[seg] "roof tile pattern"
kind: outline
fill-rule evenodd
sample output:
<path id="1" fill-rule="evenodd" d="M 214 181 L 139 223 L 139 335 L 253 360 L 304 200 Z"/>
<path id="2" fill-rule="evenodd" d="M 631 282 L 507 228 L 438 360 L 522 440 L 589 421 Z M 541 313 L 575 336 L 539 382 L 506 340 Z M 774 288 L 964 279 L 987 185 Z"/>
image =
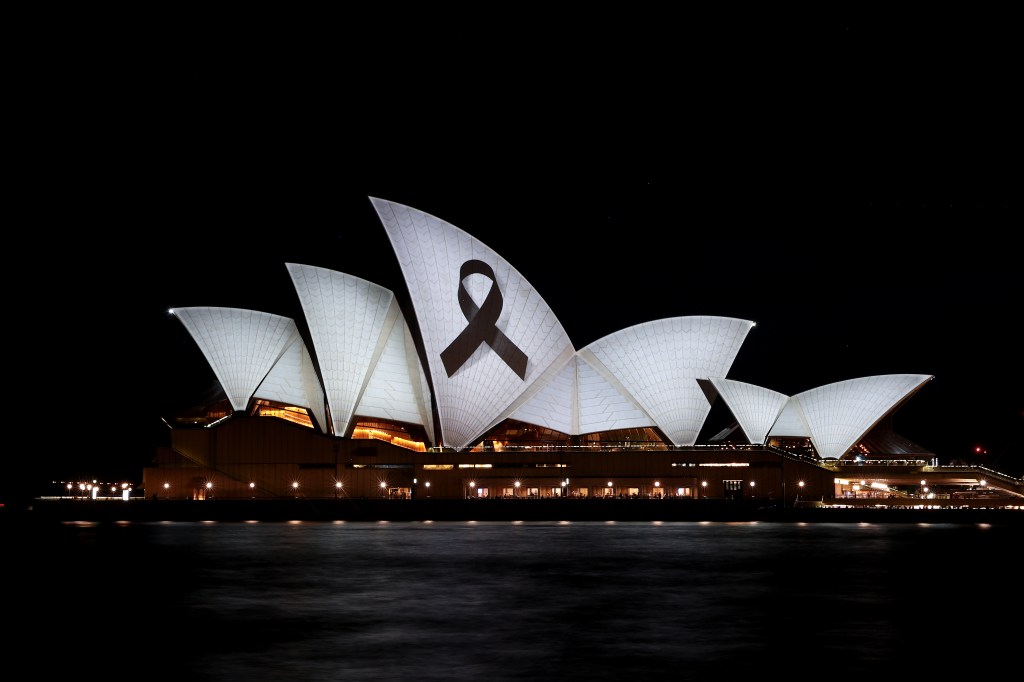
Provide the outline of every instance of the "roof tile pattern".
<path id="1" fill-rule="evenodd" d="M 552 365 L 560 369 L 573 349 L 566 332 L 543 299 L 510 264 L 477 239 L 449 223 L 407 206 L 371 197 L 393 247 L 409 290 L 423 341 L 435 397 L 443 444 L 458 449 L 467 448 L 488 429 L 510 415 L 541 386 L 535 382 L 553 380 Z M 454 344 L 468 352 L 452 367 L 446 367 L 441 355 Z M 526 363 L 521 377 L 510 354 L 501 352 L 502 348 L 526 354 Z M 465 276 L 467 265 L 473 270 Z"/>
<path id="2" fill-rule="evenodd" d="M 295 323 L 290 318 L 244 309 L 218 307 L 188 307 L 175 309 L 171 312 L 180 320 L 202 352 L 235 411 L 243 411 L 258 387 L 284 352 L 299 336 Z"/>
<path id="3" fill-rule="evenodd" d="M 602 338 L 583 349 L 629 393 L 674 445 L 694 445 L 710 409 L 710 404 L 696 380 L 726 375 L 750 329 L 754 326 L 753 322 L 731 318 L 708 316 L 693 316 L 662 319 L 633 326 Z"/>
<path id="4" fill-rule="evenodd" d="M 770 430 L 768 436 L 777 437 L 810 438 L 811 432 L 797 401 L 789 399 L 785 404 L 777 420 Z"/>
<path id="5" fill-rule="evenodd" d="M 576 361 L 573 356 L 560 371 L 556 372 L 551 380 L 541 384 L 538 391 L 510 415 L 514 419 L 568 434 L 575 435 L 579 433 L 577 414 L 576 385 Z"/>
<path id="6" fill-rule="evenodd" d="M 915 374 L 892 374 L 866 377 L 837 382 L 808 390 L 791 397 L 799 406 L 809 427 L 813 444 L 821 458 L 840 458 L 875 426 L 879 420 L 907 399 L 933 377 L 929 375 Z"/>
<path id="7" fill-rule="evenodd" d="M 460 450 L 473 446 L 490 429 L 509 417 L 571 435 L 656 426 L 676 446 L 694 445 L 709 413 L 714 391 L 723 398 L 751 443 L 764 444 L 769 436 L 810 438 L 820 457 L 842 457 L 884 417 L 933 378 L 929 375 L 901 374 L 866 377 L 825 385 L 791 397 L 726 377 L 754 322 L 715 316 L 672 317 L 619 330 L 576 352 L 555 314 L 522 275 L 486 245 L 449 223 L 407 206 L 370 197 L 397 256 L 413 302 L 428 367 L 424 369 L 417 346 L 392 291 L 357 277 L 310 265 L 286 264 L 308 325 L 313 353 L 307 348 L 293 320 L 257 311 L 210 307 L 181 308 L 173 311 L 199 346 L 236 411 L 244 410 L 253 396 L 308 408 L 322 430 L 337 436 L 349 436 L 356 415 L 423 425 L 431 441 Z M 441 434 L 436 438 L 430 384 Z"/>
<path id="8" fill-rule="evenodd" d="M 314 363 L 305 345 L 296 330 L 295 338 L 285 349 L 280 358 L 259 386 L 253 397 L 269 400 L 284 404 L 305 407 L 315 418 L 316 423 L 321 431 L 326 433 L 327 428 L 324 392 L 317 375 Z"/>
<path id="9" fill-rule="evenodd" d="M 768 432 L 778 419 L 789 398 L 784 394 L 751 384 L 723 378 L 713 377 L 709 380 L 724 400 L 750 442 L 754 444 L 765 444 Z"/>
<path id="10" fill-rule="evenodd" d="M 337 436 L 349 435 L 357 406 L 364 395 L 372 373 L 386 356 L 380 382 L 370 396 L 378 399 L 382 392 L 404 393 L 403 398 L 395 404 L 396 412 L 408 415 L 420 411 L 414 406 L 430 404 L 421 393 L 423 386 L 418 371 L 418 360 L 407 355 L 408 348 L 404 342 L 405 323 L 393 294 L 390 290 L 357 277 L 318 267 L 290 263 L 286 265 L 295 287 L 309 328 L 330 411 L 332 433 Z M 398 341 L 388 345 L 392 333 L 398 333 Z M 402 368 L 409 373 L 402 377 Z"/>
<path id="11" fill-rule="evenodd" d="M 362 397 L 355 411 L 357 416 L 374 417 L 421 425 L 425 427 L 429 438 L 433 441 L 433 429 L 429 396 L 429 387 L 425 373 L 419 361 L 412 336 L 403 318 L 394 320 L 379 360 L 371 367 L 371 374 Z M 390 314 L 399 315 L 397 307 L 393 306 Z"/>

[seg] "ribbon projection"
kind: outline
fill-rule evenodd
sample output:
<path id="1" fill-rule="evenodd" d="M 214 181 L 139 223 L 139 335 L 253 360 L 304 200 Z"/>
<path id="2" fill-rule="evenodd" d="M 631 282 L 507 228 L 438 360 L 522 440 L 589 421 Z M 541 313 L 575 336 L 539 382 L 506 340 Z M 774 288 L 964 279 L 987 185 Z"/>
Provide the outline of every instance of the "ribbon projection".
<path id="1" fill-rule="evenodd" d="M 503 297 L 497 286 L 496 278 L 493 269 L 487 264 L 478 260 L 467 260 L 461 267 L 458 294 L 458 303 L 469 325 L 458 336 L 440 355 L 448 376 L 451 377 L 470 357 L 481 343 L 487 343 L 490 347 L 521 379 L 525 379 L 528 356 L 522 351 L 501 331 L 495 326 L 502 309 Z M 480 274 L 489 278 L 492 284 L 482 305 L 478 307 L 464 286 L 464 279 L 473 274 Z"/>

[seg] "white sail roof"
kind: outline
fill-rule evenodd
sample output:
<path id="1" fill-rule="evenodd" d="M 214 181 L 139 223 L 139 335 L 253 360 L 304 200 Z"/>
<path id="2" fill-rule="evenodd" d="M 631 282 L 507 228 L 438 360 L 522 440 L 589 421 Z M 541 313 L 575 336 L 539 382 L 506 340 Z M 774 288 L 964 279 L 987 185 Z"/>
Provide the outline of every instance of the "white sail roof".
<path id="1" fill-rule="evenodd" d="M 256 390 L 253 397 L 306 408 L 315 418 L 318 428 L 326 434 L 327 428 L 323 390 L 309 352 L 296 329 L 295 337 L 287 346 L 279 359 Z"/>
<path id="2" fill-rule="evenodd" d="M 751 384 L 728 379 L 711 377 L 710 381 L 735 417 L 750 443 L 764 445 L 768 432 L 778 419 L 788 400 L 788 396 L 779 392 Z"/>
<path id="3" fill-rule="evenodd" d="M 511 414 L 511 418 L 571 435 L 578 435 L 576 361 L 574 356 L 555 376 L 552 380 L 543 385 L 534 395 Z"/>
<path id="4" fill-rule="evenodd" d="M 402 414 L 407 422 L 418 423 L 431 430 L 429 395 L 425 393 L 426 383 L 418 358 L 407 341 L 408 330 L 393 293 L 387 289 L 357 277 L 323 268 L 289 263 L 287 267 L 305 315 L 325 390 L 333 435 L 347 436 L 353 426 L 357 407 L 365 397 L 367 407 L 377 416 Z M 381 397 L 389 393 L 393 403 L 386 408 L 381 408 Z"/>
<path id="5" fill-rule="evenodd" d="M 554 380 L 544 385 L 534 396 L 511 415 L 514 419 L 573 435 L 620 429 L 650 427 L 656 424 L 614 379 L 604 377 L 578 353 L 558 374 Z"/>
<path id="6" fill-rule="evenodd" d="M 593 358 L 592 352 L 586 349 L 577 353 L 579 434 L 584 434 L 630 428 L 642 428 L 656 426 L 655 420 L 644 410 L 622 385 L 610 374 L 602 373 L 603 367 L 600 362 L 590 362 L 587 358 Z"/>
<path id="7" fill-rule="evenodd" d="M 437 406 L 443 445 L 464 450 L 493 425 L 510 416 L 548 382 L 554 381 L 575 350 L 554 313 L 524 277 L 494 251 L 464 231 L 440 219 L 407 206 L 371 197 L 372 203 L 389 236 L 411 296 L 423 342 Z"/>
<path id="8" fill-rule="evenodd" d="M 249 310 L 219 307 L 187 307 L 172 309 L 172 314 L 181 321 L 205 357 L 235 411 L 244 411 L 258 387 L 285 351 L 299 336 L 295 323 L 290 318 Z"/>
<path id="9" fill-rule="evenodd" d="M 468 447 L 507 417 L 571 435 L 656 426 L 674 445 L 694 445 L 709 413 L 714 392 L 722 396 L 751 443 L 764 444 L 769 436 L 810 438 L 821 458 L 841 457 L 887 414 L 933 377 L 929 375 L 905 374 L 866 377 L 819 387 L 788 398 L 779 392 L 724 378 L 754 322 L 715 316 L 674 317 L 641 324 L 613 333 L 576 352 L 554 313 L 521 274 L 486 245 L 451 224 L 410 207 L 370 197 L 397 255 L 412 298 L 427 363 L 427 369 L 392 291 L 357 277 L 308 265 L 286 264 L 308 324 L 312 346 L 307 348 L 293 320 L 257 311 L 211 307 L 180 308 L 173 311 L 202 351 L 236 412 L 245 410 L 254 397 L 307 408 L 321 429 L 336 436 L 350 435 L 356 415 L 422 425 L 431 441 L 459 449 Z M 432 417 L 432 385 L 439 423 Z"/>
<path id="10" fill-rule="evenodd" d="M 402 317 L 402 324 L 394 324 L 386 342 L 384 350 L 372 371 L 364 393 L 355 410 L 356 415 L 423 425 L 430 441 L 434 440 L 433 420 L 430 416 L 429 387 L 425 373 L 421 366 L 410 330 Z"/>
<path id="11" fill-rule="evenodd" d="M 892 374 L 866 377 L 837 382 L 816 388 L 793 396 L 792 400 L 797 402 L 809 428 L 812 442 L 821 458 L 839 458 L 858 442 L 884 416 L 918 390 L 933 377 L 929 375 L 913 374 Z"/>
<path id="12" fill-rule="evenodd" d="M 791 397 L 784 406 L 777 420 L 768 433 L 768 437 L 780 437 L 809 438 L 811 433 L 798 402 Z"/>
<path id="13" fill-rule="evenodd" d="M 692 316 L 668 318 L 640 324 L 616 332 L 596 341 L 580 351 L 582 357 L 604 375 L 614 378 L 675 445 L 694 445 L 711 407 L 697 380 L 705 378 L 725 376 L 754 323 L 750 321 L 714 316 Z"/>

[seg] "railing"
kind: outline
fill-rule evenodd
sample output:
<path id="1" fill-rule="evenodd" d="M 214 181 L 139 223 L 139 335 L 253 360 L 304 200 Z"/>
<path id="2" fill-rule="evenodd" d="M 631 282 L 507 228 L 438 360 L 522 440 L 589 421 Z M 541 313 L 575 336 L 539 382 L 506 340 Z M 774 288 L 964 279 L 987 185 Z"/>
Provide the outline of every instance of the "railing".
<path id="1" fill-rule="evenodd" d="M 594 451 L 620 451 L 624 450 L 641 451 L 713 451 L 736 450 L 748 451 L 769 449 L 778 452 L 786 452 L 764 445 L 738 444 L 725 446 L 721 445 L 700 445 L 682 446 L 653 442 L 612 442 L 604 441 L 599 443 L 570 445 L 552 444 L 538 442 L 534 444 L 511 444 L 498 447 L 484 446 L 469 448 L 465 452 L 500 452 L 561 451 L 571 452 Z M 435 453 L 453 453 L 460 452 L 453 448 L 441 447 L 431 447 L 426 452 Z"/>

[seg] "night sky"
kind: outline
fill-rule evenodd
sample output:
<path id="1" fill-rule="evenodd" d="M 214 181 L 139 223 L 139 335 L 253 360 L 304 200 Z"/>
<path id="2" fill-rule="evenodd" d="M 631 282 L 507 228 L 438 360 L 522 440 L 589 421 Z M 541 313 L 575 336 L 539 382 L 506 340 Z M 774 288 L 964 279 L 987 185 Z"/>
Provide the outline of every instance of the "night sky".
<path id="1" fill-rule="evenodd" d="M 69 152 L 59 174 L 73 186 L 58 200 L 65 225 L 74 229 L 53 263 L 72 285 L 77 302 L 54 327 L 74 331 L 74 350 L 52 363 L 61 382 L 52 421 L 69 434 L 63 450 L 8 470 L 3 482 L 92 476 L 136 479 L 166 435 L 160 415 L 199 402 L 213 386 L 213 375 L 184 328 L 166 309 L 187 306 L 244 307 L 297 318 L 302 314 L 284 263 L 312 264 L 363 277 L 408 298 L 396 259 L 368 197 L 392 200 L 434 215 L 479 238 L 525 276 L 557 315 L 577 349 L 630 325 L 673 316 L 714 315 L 755 320 L 728 377 L 792 395 L 827 383 L 890 372 L 936 375 L 894 416 L 894 429 L 947 461 L 964 458 L 979 444 L 993 468 L 1024 476 L 1024 404 L 1017 318 L 1023 291 L 1019 257 L 1020 201 L 1008 171 L 1019 165 L 1019 125 L 1007 79 L 1010 37 L 1001 22 L 947 20 L 914 24 L 849 20 L 784 26 L 767 36 L 756 29 L 689 31 L 672 42 L 663 26 L 642 53 L 593 38 L 544 68 L 494 45 L 485 64 L 471 64 L 484 39 L 422 51 L 399 68 L 328 68 L 313 54 L 248 63 L 220 53 L 156 59 L 126 94 L 118 79 L 92 92 L 96 125 L 62 131 Z M 537 36 L 529 55 L 556 52 L 556 33 Z"/>

